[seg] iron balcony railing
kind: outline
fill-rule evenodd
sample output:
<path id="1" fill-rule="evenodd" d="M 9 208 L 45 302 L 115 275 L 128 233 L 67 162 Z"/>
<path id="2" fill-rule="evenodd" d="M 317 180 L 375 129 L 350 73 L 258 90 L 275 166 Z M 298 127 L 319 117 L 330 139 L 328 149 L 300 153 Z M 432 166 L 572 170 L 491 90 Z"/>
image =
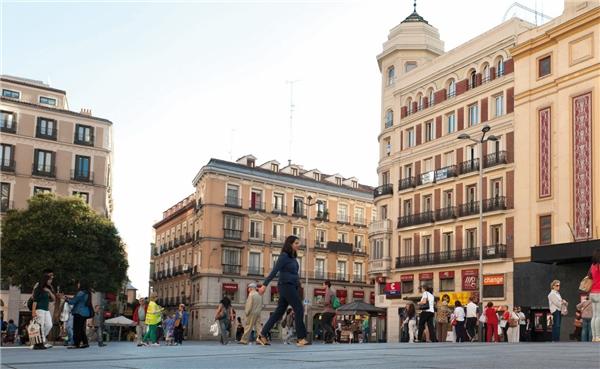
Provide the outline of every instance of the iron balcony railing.
<path id="1" fill-rule="evenodd" d="M 248 268 L 247 275 L 262 276 L 264 275 L 264 268 L 252 266 L 249 266 Z"/>
<path id="2" fill-rule="evenodd" d="M 374 191 L 374 196 L 375 198 L 380 196 L 393 194 L 393 185 L 389 183 L 388 184 L 384 184 L 375 188 L 373 191 Z"/>
<path id="3" fill-rule="evenodd" d="M 240 197 L 230 196 L 226 196 L 224 202 L 225 206 L 232 207 L 241 208 L 242 206 L 242 200 Z"/>
<path id="4" fill-rule="evenodd" d="M 352 277 L 352 282 L 355 283 L 366 283 L 366 276 L 361 274 L 353 274 Z"/>
<path id="5" fill-rule="evenodd" d="M 251 232 L 253 231 L 249 232 L 249 240 L 251 241 L 260 242 L 264 242 L 264 233 L 258 232 Z"/>
<path id="6" fill-rule="evenodd" d="M 287 213 L 287 207 L 286 205 L 278 204 L 273 203 L 271 212 L 274 214 L 279 214 L 286 215 Z"/>
<path id="7" fill-rule="evenodd" d="M 318 239 L 318 237 L 315 241 L 314 247 L 318 249 L 326 249 L 327 247 L 327 242 L 324 240 Z"/>
<path id="8" fill-rule="evenodd" d="M 3 213 L 8 211 L 9 210 L 14 208 L 14 202 L 12 201 L 10 201 L 6 198 L 2 198 L 0 201 L 0 212 L 2 212 Z"/>
<path id="9" fill-rule="evenodd" d="M 459 174 L 464 174 L 477 171 L 479 170 L 479 160 L 477 157 L 476 159 L 472 159 L 467 161 L 461 162 L 459 165 Z"/>
<path id="10" fill-rule="evenodd" d="M 425 212 L 402 216 L 398 218 L 398 223 L 397 227 L 399 228 L 417 225 L 421 224 L 430 223 L 434 221 L 434 216 L 433 211 L 427 211 Z"/>
<path id="11" fill-rule="evenodd" d="M 350 224 L 350 217 L 346 214 L 337 214 L 337 223 L 344 224 Z"/>
<path id="12" fill-rule="evenodd" d="M 458 215 L 457 208 L 454 206 L 449 206 L 435 210 L 435 221 L 439 221 L 456 218 Z"/>
<path id="13" fill-rule="evenodd" d="M 484 164 L 484 168 L 487 168 L 503 164 L 507 164 L 508 162 L 508 155 L 507 151 L 497 151 L 497 152 L 486 155 L 483 162 Z"/>
<path id="14" fill-rule="evenodd" d="M 72 170 L 71 171 L 71 179 L 72 181 L 85 182 L 93 183 L 94 179 L 94 175 L 92 171 Z"/>
<path id="15" fill-rule="evenodd" d="M 239 265 L 226 264 L 222 264 L 223 272 L 223 274 L 227 274 L 240 275 L 241 266 Z"/>
<path id="16" fill-rule="evenodd" d="M 487 199 L 484 200 L 483 205 L 483 211 L 486 212 L 502 210 L 506 210 L 508 208 L 507 199 L 505 196 L 495 196 L 495 197 Z"/>
<path id="17" fill-rule="evenodd" d="M 353 250 L 353 245 L 350 243 L 342 242 L 328 241 L 327 244 L 327 249 L 333 252 L 338 252 L 351 254 Z"/>
<path id="18" fill-rule="evenodd" d="M 474 261 L 479 259 L 479 248 L 475 247 L 473 248 L 459 249 L 426 254 L 406 256 L 396 258 L 396 268 L 405 268 L 410 267 L 443 264 L 470 261 Z M 505 244 L 497 244 L 495 245 L 488 245 L 483 247 L 483 259 L 506 258 L 507 256 L 507 249 Z"/>
<path id="19" fill-rule="evenodd" d="M 15 172 L 16 166 L 15 160 L 10 159 L 6 158 L 4 158 L 0 161 L 1 165 L 1 171 L 8 172 Z"/>
<path id="20" fill-rule="evenodd" d="M 348 281 L 348 276 L 344 273 L 336 273 L 335 276 L 335 280 L 338 281 Z"/>
<path id="21" fill-rule="evenodd" d="M 479 214 L 479 211 L 480 203 L 478 200 L 474 200 L 469 202 L 461 204 L 459 207 L 459 216 L 463 217 L 472 215 Z"/>
<path id="22" fill-rule="evenodd" d="M 236 240 L 241 240 L 242 238 L 242 230 L 236 229 L 228 229 L 224 228 L 224 237 L 225 239 Z"/>
<path id="23" fill-rule="evenodd" d="M 259 211 L 264 212 L 266 208 L 264 202 L 255 201 L 251 201 L 249 206 L 249 210 Z"/>
<path id="24" fill-rule="evenodd" d="M 399 182 L 399 191 L 401 191 L 407 189 L 416 187 L 417 183 L 416 177 L 415 177 L 412 176 L 401 179 Z"/>
<path id="25" fill-rule="evenodd" d="M 32 175 L 39 176 L 56 178 L 56 167 L 53 165 L 41 165 L 34 163 L 32 166 Z"/>
<path id="26" fill-rule="evenodd" d="M 283 244 L 285 241 L 286 236 L 285 238 L 283 235 L 272 235 L 271 243 Z"/>

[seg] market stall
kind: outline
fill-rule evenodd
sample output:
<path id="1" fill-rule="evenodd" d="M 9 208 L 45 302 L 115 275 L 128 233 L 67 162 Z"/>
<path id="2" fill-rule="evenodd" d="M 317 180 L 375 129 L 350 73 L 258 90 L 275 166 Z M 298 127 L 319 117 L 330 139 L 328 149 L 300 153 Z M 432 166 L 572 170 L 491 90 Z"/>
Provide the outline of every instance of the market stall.
<path id="1" fill-rule="evenodd" d="M 379 317 L 384 316 L 386 311 L 385 309 L 379 308 L 361 301 L 355 301 L 351 303 L 343 305 L 336 310 L 336 329 L 339 336 L 339 342 L 346 343 L 358 343 L 364 341 L 365 325 L 368 336 L 370 336 L 374 326 L 373 321 Z"/>

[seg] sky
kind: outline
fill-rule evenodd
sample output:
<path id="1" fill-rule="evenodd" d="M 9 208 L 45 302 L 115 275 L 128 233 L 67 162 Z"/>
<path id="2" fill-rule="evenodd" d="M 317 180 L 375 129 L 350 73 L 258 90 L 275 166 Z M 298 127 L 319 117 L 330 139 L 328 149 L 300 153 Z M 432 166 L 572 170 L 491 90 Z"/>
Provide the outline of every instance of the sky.
<path id="1" fill-rule="evenodd" d="M 114 143 L 113 193 L 115 208 L 113 219 L 128 248 L 131 281 L 141 295 L 147 294 L 150 253 L 154 223 L 162 218 L 162 212 L 193 192 L 192 179 L 210 158 L 235 159 L 247 154 L 255 155 L 259 164 L 274 159 L 285 164 L 290 157 L 290 85 L 285 81 L 294 81 L 294 111 L 291 152 L 292 161 L 309 169 L 317 168 L 325 173 L 355 176 L 364 184 L 377 186 L 378 136 L 381 119 L 381 76 L 376 59 L 390 30 L 413 11 L 413 0 L 260 1 L 53 1 L 0 0 L 0 73 L 40 80 L 66 91 L 70 110 L 90 107 L 93 115 L 112 120 Z M 514 0 L 481 1 L 477 0 L 419 0 L 417 12 L 439 31 L 447 51 L 500 24 Z M 520 0 L 521 4 L 555 17 L 562 13 L 563 0 Z M 535 24 L 535 16 L 515 8 L 507 16 L 516 15 Z"/>

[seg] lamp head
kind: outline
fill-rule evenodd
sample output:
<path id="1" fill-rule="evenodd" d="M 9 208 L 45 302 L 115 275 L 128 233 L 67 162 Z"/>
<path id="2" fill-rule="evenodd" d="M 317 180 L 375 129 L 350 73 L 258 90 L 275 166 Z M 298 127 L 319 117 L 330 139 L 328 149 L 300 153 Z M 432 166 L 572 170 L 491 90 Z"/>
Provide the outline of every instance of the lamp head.
<path id="1" fill-rule="evenodd" d="M 486 125 L 483 126 L 481 130 L 484 133 L 486 133 L 490 131 L 491 130 L 490 126 L 486 124 Z"/>
<path id="2" fill-rule="evenodd" d="M 499 140 L 498 137 L 494 136 L 495 135 L 491 135 L 486 139 L 489 141 L 497 141 Z"/>
<path id="3" fill-rule="evenodd" d="M 461 134 L 456 138 L 461 139 L 470 139 L 470 136 L 468 134 L 464 133 Z"/>

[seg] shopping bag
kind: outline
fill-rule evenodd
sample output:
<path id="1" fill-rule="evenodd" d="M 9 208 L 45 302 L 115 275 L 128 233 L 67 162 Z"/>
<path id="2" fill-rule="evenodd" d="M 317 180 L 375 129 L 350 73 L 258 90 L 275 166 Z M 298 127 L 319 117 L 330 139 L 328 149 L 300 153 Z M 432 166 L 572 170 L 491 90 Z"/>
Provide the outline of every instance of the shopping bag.
<path id="1" fill-rule="evenodd" d="M 219 328 L 219 323 L 215 321 L 210 327 L 210 333 L 214 336 L 218 336 L 219 334 L 220 326 Z"/>
<path id="2" fill-rule="evenodd" d="M 43 342 L 43 337 L 41 331 L 41 327 L 39 323 L 38 323 L 36 319 L 32 319 L 30 323 L 27 328 L 28 335 L 29 339 L 31 345 L 40 344 L 44 343 Z"/>
<path id="3" fill-rule="evenodd" d="M 579 290 L 580 290 L 587 293 L 590 291 L 593 283 L 593 280 L 587 276 L 585 276 L 581 281 L 579 286 Z"/>

